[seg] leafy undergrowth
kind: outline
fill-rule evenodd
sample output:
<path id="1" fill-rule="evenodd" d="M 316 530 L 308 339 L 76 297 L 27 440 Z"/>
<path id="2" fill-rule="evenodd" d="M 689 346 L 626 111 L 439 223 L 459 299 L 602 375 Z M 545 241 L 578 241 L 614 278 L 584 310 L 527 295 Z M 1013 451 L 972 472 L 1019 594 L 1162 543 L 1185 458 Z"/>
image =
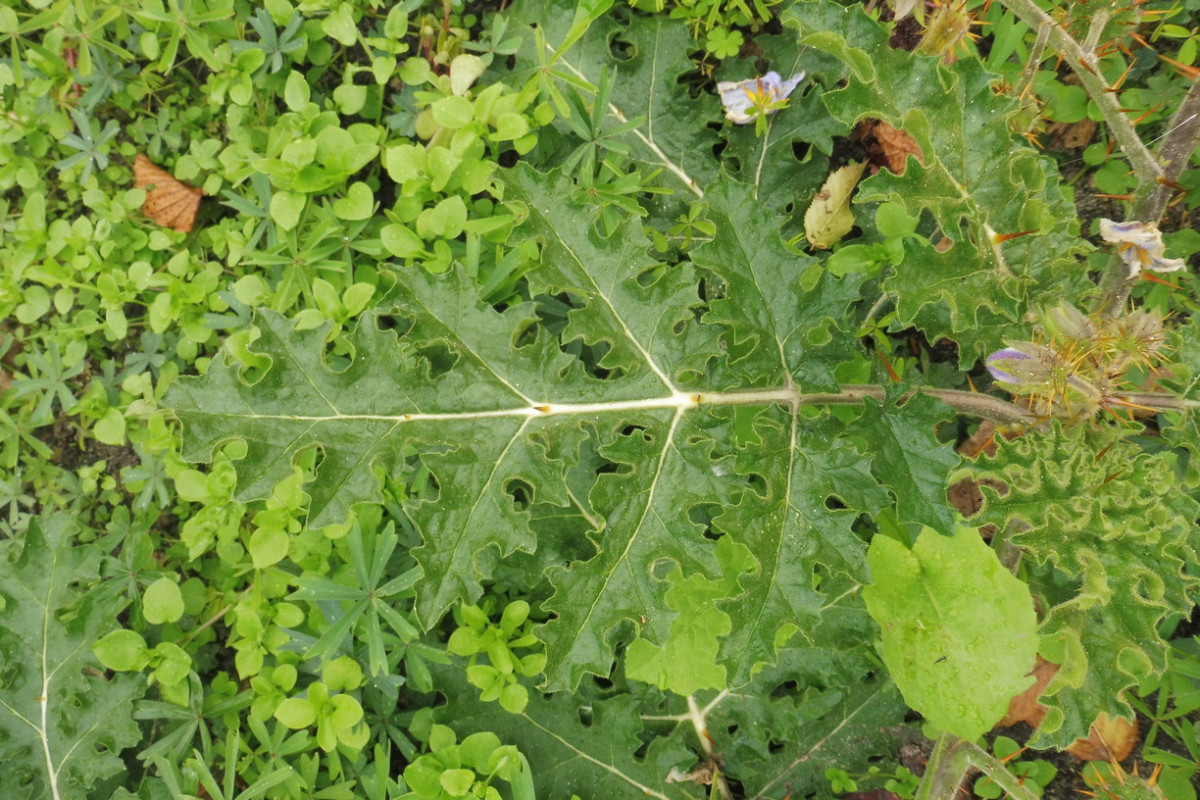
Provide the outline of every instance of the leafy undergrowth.
<path id="1" fill-rule="evenodd" d="M 1019 797 L 1028 774 L 976 747 L 1030 683 L 1037 658 L 1058 668 L 1032 695 L 1030 747 L 1067 748 L 1104 715 L 1148 720 L 1136 757 L 1165 765 L 1160 785 L 1182 800 L 1197 772 L 1198 651 L 1174 626 L 1191 614 L 1200 584 L 1195 410 L 1199 361 L 1191 273 L 1137 282 L 1140 271 L 1175 269 L 1147 227 L 1103 227 L 1111 254 L 1084 236 L 1057 161 L 1037 146 L 1031 81 L 1050 123 L 1074 124 L 1075 83 L 1058 81 L 1020 2 L 978 10 L 995 27 L 986 43 L 946 49 L 937 17 L 917 50 L 905 46 L 904 2 L 886 13 L 832 2 L 629 4 L 535 0 L 479 11 L 453 4 L 172 2 L 131 7 L 105 2 L 0 9 L 2 120 L 0 335 L 0 527 L 0 796 L 70 798 L 821 797 L 863 789 L 948 798 L 970 764 Z M 1166 2 L 1091 22 L 1115 82 L 1130 29 L 1164 23 Z M 920 790 L 901 757 L 923 734 L 938 740 Z M 1133 81 L 1187 106 L 1187 88 L 1138 64 Z M 1134 209 L 1159 185 L 1190 186 L 1189 173 L 1119 185 Z M 1197 47 L 1175 27 L 1159 29 L 1184 67 Z M 981 418 L 1000 424 L 993 441 L 958 448 Z M 978 488 L 981 511 L 948 501 L 950 486 Z M 1124 130 L 1105 116 L 1133 169 L 1145 167 Z M 1069 35 L 1080 22 L 1064 6 L 1055 19 Z M 1095 170 L 1096 188 L 1120 183 L 1108 166 Z M 1183 256 L 1193 242 L 1181 231 L 1167 240 Z"/>

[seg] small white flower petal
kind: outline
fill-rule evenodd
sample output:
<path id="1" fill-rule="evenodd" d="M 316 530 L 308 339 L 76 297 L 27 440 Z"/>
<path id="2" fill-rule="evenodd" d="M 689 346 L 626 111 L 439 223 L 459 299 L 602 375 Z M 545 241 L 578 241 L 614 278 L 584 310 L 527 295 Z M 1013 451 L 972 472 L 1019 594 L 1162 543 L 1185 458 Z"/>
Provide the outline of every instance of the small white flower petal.
<path id="1" fill-rule="evenodd" d="M 750 111 L 787 98 L 805 77 L 805 73 L 801 72 L 784 82 L 778 72 L 772 71 L 760 77 L 735 82 L 725 81 L 717 83 L 717 89 L 723 104 L 726 118 L 738 125 L 744 125 L 754 120 L 757 114 Z M 773 113 L 778 109 L 772 109 L 766 113 Z"/>
<path id="2" fill-rule="evenodd" d="M 1129 268 L 1129 277 L 1133 278 L 1140 274 L 1143 269 L 1165 272 L 1181 271 L 1187 267 L 1182 259 L 1169 259 L 1164 257 L 1165 247 L 1162 241 L 1162 236 L 1156 224 L 1131 221 L 1117 223 L 1107 219 L 1100 219 L 1100 235 L 1104 240 L 1118 245 L 1118 253 Z"/>

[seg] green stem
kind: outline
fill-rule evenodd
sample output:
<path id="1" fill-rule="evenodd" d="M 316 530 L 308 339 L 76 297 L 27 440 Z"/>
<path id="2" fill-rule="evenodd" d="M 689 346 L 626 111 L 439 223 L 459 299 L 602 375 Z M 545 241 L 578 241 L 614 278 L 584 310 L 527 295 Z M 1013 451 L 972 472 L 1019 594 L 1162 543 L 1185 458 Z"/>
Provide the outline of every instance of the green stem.
<path id="1" fill-rule="evenodd" d="M 973 743 L 944 732 L 936 741 L 923 778 L 915 796 L 915 800 L 955 800 L 958 790 L 973 768 L 988 775 L 1012 800 L 1039 800 L 1036 794 L 1011 773 L 1003 762 Z"/>
<path id="2" fill-rule="evenodd" d="M 920 387 L 922 393 L 940 400 L 962 414 L 991 420 L 1000 424 L 1035 424 L 1043 419 L 1026 408 L 993 396 L 966 391 Z M 796 397 L 800 405 L 826 404 L 831 405 L 849 405 L 860 404 L 867 397 L 882 401 L 885 396 L 884 387 L 876 385 L 845 385 L 840 392 L 824 394 L 801 394 Z M 1145 408 L 1157 412 L 1180 412 L 1200 408 L 1200 401 L 1187 400 L 1171 394 L 1144 392 L 1128 392 L 1114 397 L 1132 406 Z"/>

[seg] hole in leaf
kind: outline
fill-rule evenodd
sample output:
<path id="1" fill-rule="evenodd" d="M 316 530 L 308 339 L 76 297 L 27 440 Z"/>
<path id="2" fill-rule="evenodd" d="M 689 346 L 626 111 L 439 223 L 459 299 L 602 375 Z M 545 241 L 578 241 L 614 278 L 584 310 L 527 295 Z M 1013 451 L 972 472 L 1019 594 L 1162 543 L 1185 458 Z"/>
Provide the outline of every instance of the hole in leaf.
<path id="1" fill-rule="evenodd" d="M 719 510 L 720 506 L 714 503 L 698 503 L 688 508 L 686 512 L 688 520 L 698 528 L 703 529 L 710 527 L 715 512 Z"/>
<path id="2" fill-rule="evenodd" d="M 610 54 L 618 61 L 628 61 L 637 55 L 637 47 L 629 41 L 619 36 L 614 36 L 610 41 Z"/>
<path id="3" fill-rule="evenodd" d="M 595 469 L 595 474 L 599 475 L 606 474 L 616 474 L 621 472 L 621 465 L 611 461 L 606 461 Z"/>
<path id="4" fill-rule="evenodd" d="M 267 373 L 269 369 L 269 365 L 247 364 L 239 373 L 239 377 L 248 385 L 252 386 L 258 383 Z"/>
<path id="5" fill-rule="evenodd" d="M 608 677 L 604 676 L 594 675 L 593 680 L 594 684 L 601 689 L 605 690 L 609 690 L 613 688 L 614 684 Z"/>
<path id="6" fill-rule="evenodd" d="M 538 330 L 537 325 L 531 322 L 520 329 L 513 338 L 513 346 L 518 349 L 530 346 L 536 342 Z"/>
<path id="7" fill-rule="evenodd" d="M 747 484 L 756 495 L 761 498 L 765 498 L 768 494 L 768 484 L 766 479 L 763 475 L 756 473 L 752 473 L 746 477 Z"/>
<path id="8" fill-rule="evenodd" d="M 577 710 L 577 715 L 581 725 L 586 728 L 590 728 L 593 723 L 593 713 L 591 707 L 579 707 Z"/>
<path id="9" fill-rule="evenodd" d="M 800 141 L 792 141 L 791 146 L 792 154 L 795 159 L 802 162 L 806 160 L 811 147 L 808 143 Z"/>
<path id="10" fill-rule="evenodd" d="M 422 455 L 416 453 L 406 456 L 403 469 L 396 479 L 406 487 L 406 496 L 412 499 L 431 502 L 436 500 L 440 493 L 440 485 L 433 473 L 423 461 Z M 447 452 L 452 448 L 442 447 L 439 452 Z"/>
<path id="11" fill-rule="evenodd" d="M 829 510 L 840 510 L 848 508 L 840 499 L 833 495 L 830 495 L 825 498 L 824 505 Z"/>
<path id="12" fill-rule="evenodd" d="M 770 696 L 775 699 L 787 698 L 795 695 L 798 685 L 796 681 L 792 680 L 788 680 L 780 684 L 773 689 Z"/>
<path id="13" fill-rule="evenodd" d="M 351 366 L 354 356 L 354 348 L 343 337 L 339 336 L 332 341 L 325 343 L 323 347 L 323 361 L 330 370 L 335 373 L 343 372 Z"/>
<path id="14" fill-rule="evenodd" d="M 775 740 L 773 740 L 768 743 L 768 752 L 772 754 L 776 754 L 780 752 L 784 749 L 785 744 Z"/>
<path id="15" fill-rule="evenodd" d="M 443 343 L 437 342 L 417 349 L 417 354 L 424 359 L 428 366 L 427 372 L 430 378 L 437 378 L 451 371 L 458 360 L 458 356 L 454 353 Z"/>
<path id="16" fill-rule="evenodd" d="M 378 330 L 383 331 L 393 331 L 399 336 L 404 336 L 411 330 L 414 324 L 412 320 L 406 317 L 390 314 L 380 314 L 376 319 L 375 323 Z"/>
<path id="17" fill-rule="evenodd" d="M 509 481 L 505 484 L 504 491 L 512 498 L 515 509 L 519 511 L 523 511 L 527 510 L 532 501 L 534 491 L 532 486 L 528 483 L 519 479 L 514 479 Z"/>

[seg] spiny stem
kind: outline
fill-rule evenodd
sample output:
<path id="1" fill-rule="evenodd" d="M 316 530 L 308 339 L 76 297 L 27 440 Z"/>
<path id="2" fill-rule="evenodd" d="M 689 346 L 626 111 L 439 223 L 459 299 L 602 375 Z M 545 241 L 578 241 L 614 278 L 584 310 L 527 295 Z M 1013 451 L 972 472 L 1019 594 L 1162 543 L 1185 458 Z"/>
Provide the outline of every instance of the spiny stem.
<path id="1" fill-rule="evenodd" d="M 1075 73 L 1089 96 L 1097 105 L 1117 142 L 1133 167 L 1139 182 L 1139 193 L 1144 189 L 1152 189 L 1163 175 L 1161 167 L 1136 132 L 1132 124 L 1120 110 L 1116 97 L 1109 92 L 1098 70 L 1098 60 L 1094 48 L 1087 49 L 1077 41 L 1056 21 L 1042 10 L 1031 0 L 1002 0 L 1003 4 L 1019 18 L 1033 28 L 1046 31 L 1051 44 L 1059 51 Z M 1091 33 L 1098 34 L 1094 25 Z"/>

